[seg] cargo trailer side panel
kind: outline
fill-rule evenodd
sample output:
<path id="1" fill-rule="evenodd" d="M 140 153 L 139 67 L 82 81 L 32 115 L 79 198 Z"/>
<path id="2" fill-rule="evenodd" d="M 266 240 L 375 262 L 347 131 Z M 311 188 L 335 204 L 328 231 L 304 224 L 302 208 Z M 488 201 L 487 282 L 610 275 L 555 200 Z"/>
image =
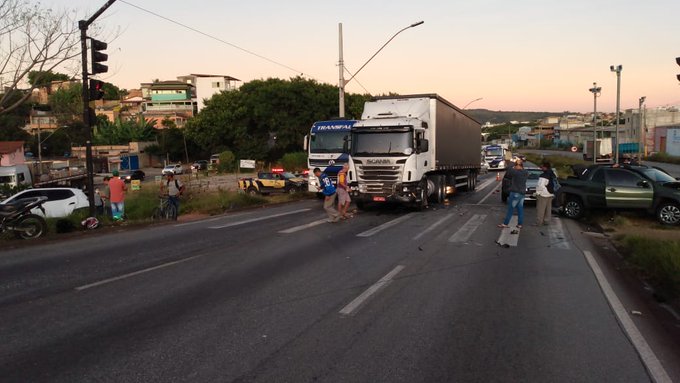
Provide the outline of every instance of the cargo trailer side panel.
<path id="1" fill-rule="evenodd" d="M 481 124 L 449 105 L 440 98 L 432 99 L 433 106 L 436 108 L 436 142 L 434 146 L 436 159 L 438 168 L 442 169 L 453 168 L 480 168 Z"/>

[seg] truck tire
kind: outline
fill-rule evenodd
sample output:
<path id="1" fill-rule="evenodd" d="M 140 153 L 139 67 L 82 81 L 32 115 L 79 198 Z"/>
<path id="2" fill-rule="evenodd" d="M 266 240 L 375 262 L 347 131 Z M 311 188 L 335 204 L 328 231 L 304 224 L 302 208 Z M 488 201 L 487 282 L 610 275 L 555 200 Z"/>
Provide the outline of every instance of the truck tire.
<path id="1" fill-rule="evenodd" d="M 426 209 L 428 205 L 428 184 L 427 180 L 423 180 L 422 182 L 421 180 L 420 191 L 418 196 L 418 200 L 416 202 L 416 206 L 415 206 L 417 211 L 422 211 Z"/>
<path id="2" fill-rule="evenodd" d="M 660 204 L 657 208 L 656 214 L 659 222 L 666 225 L 674 226 L 680 224 L 680 206 L 674 202 L 666 201 Z"/>
<path id="3" fill-rule="evenodd" d="M 445 196 L 445 190 L 446 184 L 444 175 L 436 175 L 431 177 L 432 182 L 433 186 L 433 192 L 429 199 L 433 203 L 440 204 L 444 202 Z M 429 182 L 428 185 L 429 187 Z"/>
<path id="4" fill-rule="evenodd" d="M 580 198 L 573 196 L 568 196 L 565 201 L 562 211 L 565 216 L 572 219 L 578 219 L 582 217 L 584 213 L 584 206 L 582 201 Z"/>

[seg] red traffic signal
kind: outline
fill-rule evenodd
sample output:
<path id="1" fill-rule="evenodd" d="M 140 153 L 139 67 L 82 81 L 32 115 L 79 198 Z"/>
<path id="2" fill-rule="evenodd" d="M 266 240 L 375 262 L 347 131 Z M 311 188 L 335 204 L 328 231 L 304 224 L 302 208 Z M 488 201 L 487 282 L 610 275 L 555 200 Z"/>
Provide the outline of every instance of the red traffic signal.
<path id="1" fill-rule="evenodd" d="M 103 91 L 104 82 L 99 80 L 94 79 L 90 79 L 89 82 L 89 97 L 90 101 L 103 99 L 104 95 L 104 89 Z"/>
<path id="2" fill-rule="evenodd" d="M 676 62 L 680 67 L 680 57 L 676 57 Z M 680 74 L 679 74 L 677 76 L 676 74 L 676 78 L 678 79 L 679 82 L 680 80 Z"/>

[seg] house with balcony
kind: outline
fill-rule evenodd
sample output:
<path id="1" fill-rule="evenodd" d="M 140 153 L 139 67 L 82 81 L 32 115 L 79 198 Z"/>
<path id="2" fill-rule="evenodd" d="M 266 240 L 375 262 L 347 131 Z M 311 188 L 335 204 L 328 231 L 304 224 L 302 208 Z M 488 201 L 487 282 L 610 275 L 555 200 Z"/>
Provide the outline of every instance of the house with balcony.
<path id="1" fill-rule="evenodd" d="M 238 89 L 238 84 L 241 80 L 235 78 L 227 75 L 201 74 L 189 74 L 189 75 L 177 77 L 178 81 L 184 82 L 193 86 L 195 91 L 194 96 L 197 102 L 197 110 L 200 111 L 205 106 L 204 101 L 211 98 L 213 95 L 223 91 L 229 91 Z"/>
<path id="2" fill-rule="evenodd" d="M 184 126 L 188 118 L 193 117 L 197 112 L 197 104 L 194 95 L 194 86 L 189 83 L 178 81 L 160 81 L 158 82 L 141 84 L 144 101 L 142 103 L 142 112 L 145 119 L 149 121 L 155 120 L 155 128 L 163 128 L 161 122 L 166 118 L 171 120 L 180 128 Z"/>

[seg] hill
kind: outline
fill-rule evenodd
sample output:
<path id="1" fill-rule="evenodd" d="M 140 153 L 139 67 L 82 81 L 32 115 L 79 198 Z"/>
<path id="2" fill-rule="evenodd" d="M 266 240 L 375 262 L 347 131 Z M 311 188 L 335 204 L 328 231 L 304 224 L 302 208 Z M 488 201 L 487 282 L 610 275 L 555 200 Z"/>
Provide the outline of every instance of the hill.
<path id="1" fill-rule="evenodd" d="M 512 121 L 530 121 L 532 122 L 550 116 L 561 116 L 565 114 L 562 112 L 535 112 L 513 111 L 495 111 L 484 109 L 469 109 L 464 111 L 473 117 L 483 124 L 487 122 L 494 123 L 506 123 Z"/>

